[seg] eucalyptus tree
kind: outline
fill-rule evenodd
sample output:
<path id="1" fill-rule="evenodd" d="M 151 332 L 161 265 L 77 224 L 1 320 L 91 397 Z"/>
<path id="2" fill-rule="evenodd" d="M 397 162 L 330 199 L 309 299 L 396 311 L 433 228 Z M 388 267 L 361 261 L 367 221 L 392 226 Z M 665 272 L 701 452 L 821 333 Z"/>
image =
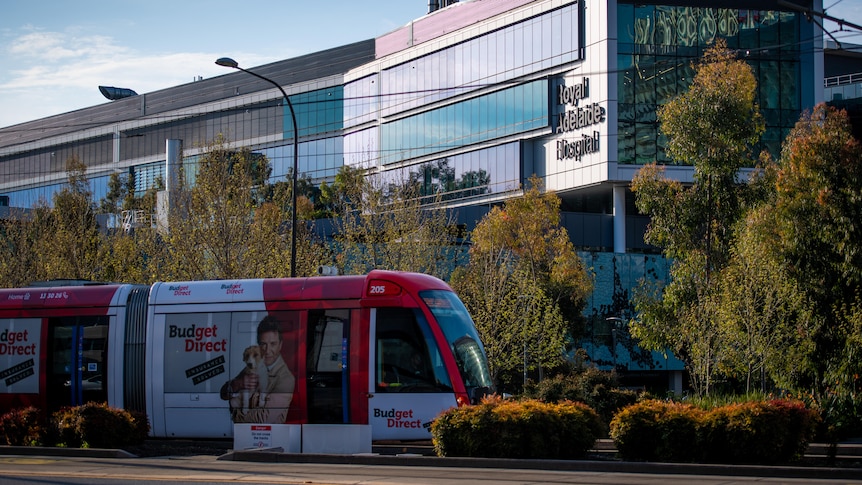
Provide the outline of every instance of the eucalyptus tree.
<path id="1" fill-rule="evenodd" d="M 334 243 L 335 263 L 345 274 L 364 274 L 373 269 L 382 269 L 419 272 L 447 279 L 457 256 L 457 249 L 453 240 L 453 216 L 437 199 L 429 200 L 422 198 L 417 186 L 408 180 L 386 179 L 377 174 L 368 174 L 362 169 L 344 166 L 336 176 L 333 184 L 322 187 L 322 200 L 330 209 Z"/>
<path id="2" fill-rule="evenodd" d="M 858 353 L 862 307 L 862 144 L 853 137 L 848 114 L 822 104 L 801 118 L 784 143 L 775 179 L 775 201 L 770 207 L 776 214 L 777 224 L 767 228 L 776 234 L 779 257 L 786 262 L 785 271 L 810 306 L 811 318 L 807 325 L 799 325 L 798 334 L 804 338 L 807 350 L 800 361 L 804 366 L 794 377 L 796 385 L 820 396 L 841 386 L 849 396 L 858 392 L 862 370 Z"/>
<path id="3" fill-rule="evenodd" d="M 749 189 L 740 179 L 740 169 L 753 163 L 751 149 L 764 131 L 764 123 L 756 102 L 757 86 L 752 69 L 719 39 L 694 67 L 696 73 L 689 90 L 658 109 L 661 130 L 667 137 L 667 153 L 674 162 L 694 166 L 694 180 L 689 188 L 665 177 L 662 168 L 652 164 L 639 171 L 632 184 L 638 210 L 652 216 L 645 237 L 646 241 L 662 248 L 665 255 L 673 260 L 670 282 L 662 289 L 642 287 L 635 297 L 639 317 L 632 323 L 631 332 L 647 348 L 658 350 L 671 349 L 687 364 L 694 388 L 700 393 L 708 393 L 716 367 L 721 342 L 715 311 L 717 288 L 715 275 L 727 265 L 733 241 L 733 228 L 744 212 Z"/>
<path id="4" fill-rule="evenodd" d="M 197 158 L 193 184 L 189 183 L 190 174 L 180 171 L 179 188 L 173 193 L 168 228 L 162 236 L 167 244 L 167 251 L 163 278 L 178 279 L 217 279 L 283 277 L 289 274 L 290 237 L 286 237 L 290 230 L 289 206 L 284 202 L 290 195 L 281 191 L 273 191 L 268 187 L 271 168 L 268 158 L 244 148 L 233 149 L 223 136 L 219 136 L 202 150 L 202 154 Z M 310 231 L 298 228 L 303 237 L 297 237 L 298 274 L 308 274 L 320 263 L 314 259 Z"/>
<path id="5" fill-rule="evenodd" d="M 563 360 L 565 343 L 569 337 L 578 336 L 582 321 L 581 313 L 592 284 L 591 276 L 575 251 L 567 232 L 560 224 L 559 208 L 560 200 L 553 192 L 544 192 L 540 179 L 533 177 L 523 196 L 508 200 L 501 206 L 493 208 L 479 223 L 470 235 L 471 243 L 469 263 L 457 269 L 452 278 L 452 283 L 470 311 L 488 353 L 492 376 L 498 382 L 503 374 L 512 374 L 519 369 L 526 374 L 527 370 L 536 370 L 541 379 L 543 369 L 560 364 Z"/>

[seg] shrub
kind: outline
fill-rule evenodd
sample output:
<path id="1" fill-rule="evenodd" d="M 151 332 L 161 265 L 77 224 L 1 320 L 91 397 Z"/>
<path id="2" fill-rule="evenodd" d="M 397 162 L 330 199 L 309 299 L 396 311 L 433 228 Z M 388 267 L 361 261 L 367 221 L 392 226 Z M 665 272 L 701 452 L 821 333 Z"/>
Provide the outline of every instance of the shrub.
<path id="1" fill-rule="evenodd" d="M 586 368 L 578 373 L 553 376 L 535 384 L 529 384 L 525 390 L 525 395 L 530 398 L 538 399 L 546 402 L 573 401 L 585 403 L 597 412 L 606 427 L 617 411 L 637 401 L 637 395 L 634 391 L 620 389 L 616 374 L 612 372 L 606 372 L 593 368 Z"/>
<path id="2" fill-rule="evenodd" d="M 690 405 L 654 400 L 647 400 L 624 408 L 610 422 L 610 435 L 614 442 L 621 457 L 630 460 L 661 461 L 693 461 L 697 458 L 696 449 L 692 446 L 695 442 L 702 411 Z"/>
<path id="3" fill-rule="evenodd" d="M 51 436 L 50 427 L 46 417 L 40 410 L 34 407 L 29 407 L 21 409 L 13 410 L 6 413 L 0 417 L 0 438 L 5 444 L 15 446 L 41 446 L 47 444 Z"/>
<path id="4" fill-rule="evenodd" d="M 110 407 L 103 403 L 88 403 L 83 405 L 58 411 L 53 415 L 58 431 L 60 445 L 70 447 L 97 448 L 116 448 L 131 444 L 136 444 L 142 442 L 141 427 L 127 410 Z"/>
<path id="5" fill-rule="evenodd" d="M 701 446 L 705 451 L 703 461 L 734 463 L 759 463 L 768 464 L 793 461 L 801 458 L 809 441 L 814 435 L 819 419 L 818 412 L 806 408 L 800 401 L 776 400 L 757 402 L 749 402 L 719 407 L 707 412 L 701 434 Z"/>
<path id="6" fill-rule="evenodd" d="M 816 411 L 807 408 L 800 401 L 772 400 L 729 404 L 706 410 L 693 406 L 659 401 L 646 401 L 626 408 L 616 415 L 611 424 L 611 433 L 621 457 L 632 460 L 671 461 L 695 461 L 725 463 L 758 463 L 769 464 L 792 461 L 800 458 L 817 427 L 819 417 Z"/>
<path id="7" fill-rule="evenodd" d="M 569 459 L 583 456 L 601 434 L 601 424 L 596 413 L 585 404 L 565 401 L 553 404 L 535 400 L 505 401 L 498 398 L 489 398 L 476 405 L 451 409 L 438 416 L 430 428 L 436 453 L 440 456 L 466 456 L 479 457 Z"/>
<path id="8" fill-rule="evenodd" d="M 139 411 L 128 411 L 133 421 L 133 434 L 131 444 L 139 444 L 146 440 L 149 435 L 149 432 L 151 428 L 148 418 L 145 412 Z"/>

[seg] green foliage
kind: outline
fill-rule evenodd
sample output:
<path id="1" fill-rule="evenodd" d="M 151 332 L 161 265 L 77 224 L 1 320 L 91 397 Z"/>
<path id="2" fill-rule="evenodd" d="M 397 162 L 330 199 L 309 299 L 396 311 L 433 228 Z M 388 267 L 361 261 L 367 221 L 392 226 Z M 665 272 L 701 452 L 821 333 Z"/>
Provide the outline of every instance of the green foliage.
<path id="1" fill-rule="evenodd" d="M 96 213 L 86 172 L 86 165 L 79 158 L 73 157 L 66 161 L 67 183 L 53 198 L 53 209 L 43 215 L 47 218 L 41 227 L 43 231 L 40 238 L 34 241 L 34 246 L 31 250 L 41 255 L 41 264 L 45 272 L 45 279 L 67 278 L 72 279 L 97 279 L 99 266 L 98 251 L 100 240 L 99 226 L 96 220 Z"/>
<path id="2" fill-rule="evenodd" d="M 725 463 L 749 463 L 770 464 L 794 461 L 802 457 L 809 441 L 814 436 L 819 418 L 817 411 L 806 408 L 800 401 L 776 400 L 725 405 L 711 410 L 704 415 L 700 431 L 700 440 L 703 451 L 702 461 Z"/>
<path id="3" fill-rule="evenodd" d="M 646 286 L 634 295 L 638 317 L 630 326 L 630 331 L 646 349 L 662 351 L 670 349 L 687 364 L 692 385 L 698 393 L 708 393 L 721 364 L 719 358 L 723 344 L 716 311 L 719 302 L 717 276 L 728 264 L 734 239 L 733 227 L 760 192 L 737 180 L 739 169 L 752 162 L 749 151 L 765 128 L 756 103 L 757 85 L 751 67 L 735 58 L 736 52 L 728 48 L 723 40 L 717 40 L 695 67 L 696 73 L 690 89 L 660 108 L 657 112 L 662 131 L 668 138 L 667 153 L 677 162 L 694 166 L 694 184 L 688 188 L 664 176 L 663 169 L 655 165 L 645 166 L 633 179 L 632 186 L 638 209 L 651 217 L 645 237 L 647 242 L 662 247 L 665 255 L 673 259 L 670 283 L 660 291 Z"/>
<path id="4" fill-rule="evenodd" d="M 597 412 L 606 428 L 617 411 L 636 402 L 639 396 L 633 391 L 620 389 L 616 374 L 612 372 L 605 372 L 588 366 L 580 372 L 569 374 L 559 374 L 536 383 L 529 382 L 525 390 L 525 396 L 545 402 L 576 401 L 584 403 Z"/>
<path id="5" fill-rule="evenodd" d="M 736 232 L 737 239 L 731 253 L 731 261 L 719 276 L 719 292 L 716 308 L 719 323 L 722 352 L 719 359 L 720 370 L 724 375 L 743 383 L 746 393 L 758 388 L 762 393 L 771 390 L 774 384 L 786 388 L 793 387 L 791 376 L 800 374 L 800 358 L 787 358 L 801 355 L 804 343 L 797 340 L 798 328 L 803 327 L 808 317 L 805 303 L 795 281 L 788 277 L 786 263 L 779 258 L 776 249 L 777 242 L 769 228 L 777 225 L 772 211 L 765 205 L 749 211 L 748 215 L 738 224 Z"/>
<path id="6" fill-rule="evenodd" d="M 0 439 L 5 445 L 20 446 L 43 446 L 51 443 L 52 435 L 50 426 L 44 413 L 33 406 L 21 409 L 11 410 L 0 417 Z"/>
<path id="7" fill-rule="evenodd" d="M 501 375 L 523 367 L 526 353 L 530 370 L 556 367 L 561 363 L 566 336 L 581 334 L 581 311 L 592 285 L 590 275 L 575 251 L 566 230 L 559 225 L 559 198 L 551 192 L 544 192 L 540 180 L 534 176 L 523 197 L 507 200 L 503 206 L 493 208 L 480 222 L 471 234 L 470 264 L 458 268 L 452 275 L 451 284 L 461 297 L 473 317 L 488 355 L 491 374 L 497 385 Z"/>
<path id="8" fill-rule="evenodd" d="M 703 413 L 701 410 L 691 405 L 665 401 L 649 400 L 626 407 L 614 416 L 610 424 L 610 434 L 621 457 L 628 460 L 657 461 L 696 461 L 695 444 L 697 435 L 697 429 Z"/>
<path id="9" fill-rule="evenodd" d="M 432 424 L 431 431 L 436 452 L 440 456 L 458 456 L 508 458 L 571 459 L 582 457 L 593 445 L 601 433 L 601 426 L 597 414 L 583 403 L 563 402 L 552 404 L 534 400 L 514 401 L 505 401 L 498 398 L 489 398 L 477 405 L 450 409 L 439 416 Z"/>
<path id="10" fill-rule="evenodd" d="M 336 176 L 334 184 L 321 188 L 322 200 L 331 207 L 336 235 L 336 264 L 347 274 L 364 274 L 373 269 L 421 272 L 445 279 L 450 273 L 457 250 L 453 244 L 452 230 L 454 221 L 450 213 L 433 199 L 423 200 L 419 186 L 409 180 L 386 183 L 379 177 L 365 175 L 363 170 L 344 165 Z"/>
<path id="11" fill-rule="evenodd" d="M 858 303 L 862 297 L 862 163 L 862 145 L 852 136 L 847 113 L 821 104 L 801 118 L 785 142 L 775 177 L 775 201 L 772 208 L 777 224 L 771 229 L 775 234 L 778 258 L 787 262 L 784 272 L 796 285 L 799 292 L 809 305 L 810 318 L 797 328 L 797 332 L 806 345 L 799 361 L 804 365 L 794 378 L 794 388 L 810 389 L 819 397 L 838 384 L 850 382 L 850 377 L 858 373 L 859 359 L 848 343 L 859 336 Z M 844 386 L 846 393 L 853 390 Z"/>
<path id="12" fill-rule="evenodd" d="M 685 462 L 750 463 L 766 464 L 785 463 L 800 459 L 820 420 L 817 411 L 806 407 L 802 402 L 787 400 L 750 401 L 735 404 L 725 404 L 709 409 L 689 404 L 653 400 L 640 402 L 621 410 L 611 422 L 611 435 L 621 456 L 629 460 Z"/>
<path id="13" fill-rule="evenodd" d="M 58 431 L 58 445 L 68 447 L 93 448 L 119 448 L 126 445 L 141 443 L 144 439 L 149 426 L 141 422 L 142 416 L 134 417 L 126 410 L 111 407 L 103 403 L 88 403 L 83 405 L 58 411 L 52 415 Z"/>

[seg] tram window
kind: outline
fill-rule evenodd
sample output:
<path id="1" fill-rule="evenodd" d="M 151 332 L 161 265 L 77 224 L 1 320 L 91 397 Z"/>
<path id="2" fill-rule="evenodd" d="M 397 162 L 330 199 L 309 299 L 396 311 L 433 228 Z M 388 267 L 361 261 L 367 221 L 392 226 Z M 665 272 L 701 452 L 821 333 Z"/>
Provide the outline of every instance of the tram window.
<path id="1" fill-rule="evenodd" d="M 451 392 L 451 381 L 446 373 L 439 350 L 427 325 L 413 310 L 400 308 L 381 308 L 377 313 L 376 354 L 376 392 Z"/>

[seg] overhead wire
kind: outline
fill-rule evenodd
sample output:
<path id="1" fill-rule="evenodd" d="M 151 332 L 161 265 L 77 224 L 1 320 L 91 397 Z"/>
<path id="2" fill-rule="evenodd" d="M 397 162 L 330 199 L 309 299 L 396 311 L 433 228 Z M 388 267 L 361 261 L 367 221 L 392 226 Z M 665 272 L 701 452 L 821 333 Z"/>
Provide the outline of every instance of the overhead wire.
<path id="1" fill-rule="evenodd" d="M 341 97 L 341 103 L 352 102 L 358 102 L 364 100 L 376 100 L 377 102 L 388 97 L 413 97 L 415 98 L 405 100 L 405 104 L 415 102 L 419 98 L 436 95 L 448 91 L 460 91 L 463 95 L 466 90 L 472 93 L 484 93 L 495 89 L 539 79 L 543 76 L 525 76 L 525 78 L 499 81 L 491 83 L 478 83 L 474 82 L 462 86 L 434 88 L 435 89 L 409 90 L 400 92 L 382 93 L 361 96 Z M 268 101 L 254 105 L 241 106 L 203 113 L 202 113 L 195 118 L 200 118 L 210 116 L 218 116 L 221 114 L 233 112 L 251 112 L 264 109 L 270 109 L 274 106 L 268 106 L 273 101 Z M 161 116 L 159 115 L 146 117 L 147 120 L 160 121 L 165 124 L 182 119 L 187 118 L 189 115 L 179 115 Z M 577 75 L 582 76 L 593 76 L 605 74 L 627 72 L 629 69 L 620 68 L 620 69 L 589 72 L 578 72 Z M 792 45 L 775 45 L 773 46 L 761 46 L 756 49 L 749 49 L 749 54 L 766 51 L 783 47 L 792 47 Z M 57 170 L 48 170 L 44 171 L 36 171 L 23 174 L 34 177 L 45 174 L 55 174 Z M 699 57 L 695 55 L 689 56 L 677 56 L 673 61 L 696 61 Z M 376 159 L 367 160 L 370 163 L 377 166 L 380 162 L 380 158 L 386 154 L 382 152 L 379 146 L 376 151 L 378 154 Z M 342 150 L 340 153 L 334 153 L 336 157 L 340 155 L 343 161 L 345 157 L 355 155 L 360 152 L 350 152 Z M 444 151 L 461 147 L 462 145 L 455 143 L 448 145 L 437 145 Z M 799 39 L 794 46 L 810 45 L 814 38 L 808 38 L 806 39 Z M 113 121 L 107 124 L 110 125 L 141 119 L 140 117 L 134 117 L 121 121 Z M 315 104 L 327 101 L 309 101 L 305 102 L 293 103 L 295 107 L 307 104 Z M 809 53 L 822 51 L 823 49 L 798 51 L 795 51 L 801 55 Z M 301 126 L 299 131 L 318 128 L 314 126 Z M 83 123 L 80 127 L 90 127 L 95 126 L 93 123 Z M 273 174 L 273 177 L 287 176 L 287 172 L 283 174 Z M 620 136 L 619 133 L 609 133 L 608 136 Z M 300 148 L 304 144 L 310 142 L 300 140 Z M 0 129 L 0 133 L 9 132 L 9 130 L 4 129 Z M 308 93 L 301 93 L 290 97 L 301 96 Z M 278 98 L 276 107 L 280 106 L 281 100 Z M 65 127 L 75 127 L 80 125 L 65 125 Z M 560 74 L 554 74 L 546 77 L 554 77 Z M 132 129 L 127 132 L 133 132 L 139 130 Z M 268 149 L 264 148 L 256 151 L 264 151 Z M 700 50 L 704 46 L 697 46 Z M 21 175 L 21 172 L 17 172 L 16 175 Z M 378 124 L 371 127 L 382 126 Z M 433 159 L 433 155 L 427 156 Z M 573 60 L 572 64 L 578 62 Z M 104 125 L 104 123 L 100 123 L 97 125 Z M 330 170 L 325 168 L 323 171 Z M 415 59 L 406 63 L 415 61 Z M 501 73 L 495 73 L 496 76 Z M 340 131 L 346 131 L 346 128 Z M 451 97 L 443 99 L 450 99 Z"/>

